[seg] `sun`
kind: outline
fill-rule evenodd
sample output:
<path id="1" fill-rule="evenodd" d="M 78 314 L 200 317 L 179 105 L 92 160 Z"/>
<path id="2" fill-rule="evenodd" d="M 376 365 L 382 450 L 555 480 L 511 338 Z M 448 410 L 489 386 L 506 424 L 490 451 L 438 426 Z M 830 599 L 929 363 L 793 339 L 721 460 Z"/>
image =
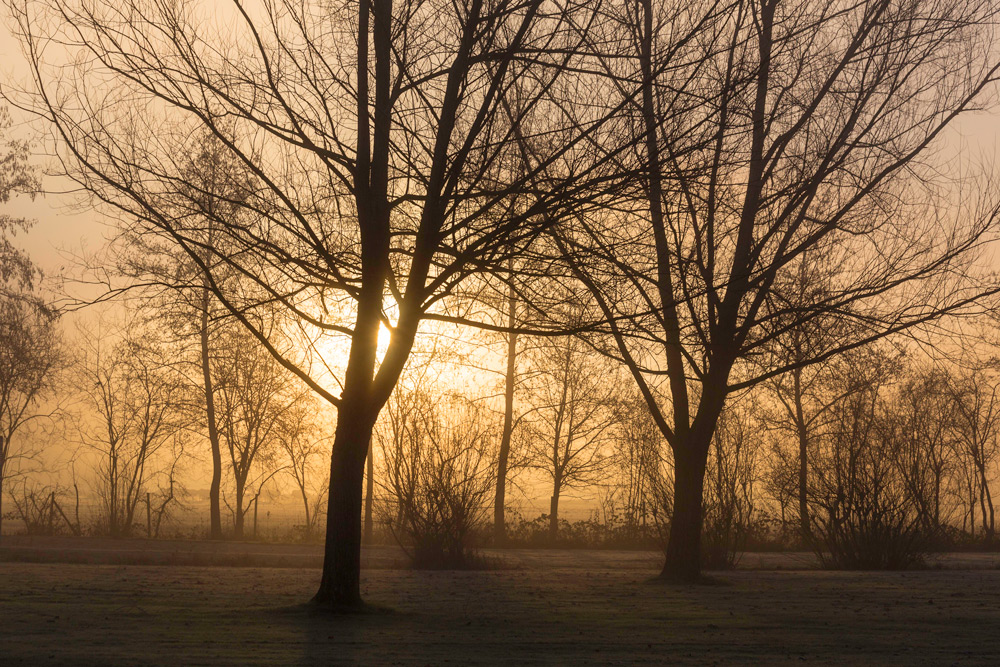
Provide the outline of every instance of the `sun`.
<path id="1" fill-rule="evenodd" d="M 380 361 L 383 359 L 388 349 L 391 339 L 392 331 L 386 326 L 385 322 L 380 324 L 377 336 L 377 356 Z"/>

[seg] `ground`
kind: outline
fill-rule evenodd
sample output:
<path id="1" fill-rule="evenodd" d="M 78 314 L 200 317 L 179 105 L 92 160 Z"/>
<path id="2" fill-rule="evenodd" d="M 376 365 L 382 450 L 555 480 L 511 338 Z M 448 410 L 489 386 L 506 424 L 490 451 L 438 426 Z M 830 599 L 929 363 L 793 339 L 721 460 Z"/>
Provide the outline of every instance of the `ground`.
<path id="1" fill-rule="evenodd" d="M 0 562 L 0 664 L 337 664 L 789 664 L 997 664 L 1000 660 L 1000 577 L 995 555 L 946 559 L 938 565 L 978 569 L 931 569 L 900 573 L 858 573 L 765 569 L 716 573 L 717 585 L 670 586 L 652 582 L 659 556 L 641 552 L 506 551 L 507 569 L 475 572 L 420 572 L 380 567 L 392 564 L 390 552 L 376 550 L 363 574 L 364 597 L 384 610 L 355 617 L 318 613 L 302 605 L 317 585 L 318 573 L 314 567 L 228 567 L 11 562 Z M 754 567 L 796 566 L 796 559 L 749 558 Z M 279 553 L 281 548 L 246 547 L 248 553 Z"/>

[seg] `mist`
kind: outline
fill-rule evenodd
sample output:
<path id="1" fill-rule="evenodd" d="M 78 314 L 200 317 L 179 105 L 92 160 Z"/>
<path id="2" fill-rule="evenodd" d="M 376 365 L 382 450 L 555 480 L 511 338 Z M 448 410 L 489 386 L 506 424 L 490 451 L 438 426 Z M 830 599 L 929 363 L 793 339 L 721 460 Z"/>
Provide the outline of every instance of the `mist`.
<path id="1" fill-rule="evenodd" d="M 301 2 L 4 0 L 6 52 L 20 54 L 0 83 L 0 565 L 0 650 L 16 664 L 626 662 L 993 662 L 999 648 L 988 628 L 1000 589 L 995 493 L 1000 493 L 1000 346 L 996 260 L 1000 207 L 995 171 L 998 9 L 991 0 L 608 2 Z"/>

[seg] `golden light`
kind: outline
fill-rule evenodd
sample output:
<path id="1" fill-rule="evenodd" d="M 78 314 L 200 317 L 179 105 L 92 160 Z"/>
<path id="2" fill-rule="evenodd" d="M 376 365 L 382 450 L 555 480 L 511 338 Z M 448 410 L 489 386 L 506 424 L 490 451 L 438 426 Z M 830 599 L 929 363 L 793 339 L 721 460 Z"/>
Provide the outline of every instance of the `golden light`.
<path id="1" fill-rule="evenodd" d="M 382 322 L 379 327 L 377 345 L 377 354 L 380 362 L 384 357 L 388 349 L 391 339 L 392 331 Z"/>

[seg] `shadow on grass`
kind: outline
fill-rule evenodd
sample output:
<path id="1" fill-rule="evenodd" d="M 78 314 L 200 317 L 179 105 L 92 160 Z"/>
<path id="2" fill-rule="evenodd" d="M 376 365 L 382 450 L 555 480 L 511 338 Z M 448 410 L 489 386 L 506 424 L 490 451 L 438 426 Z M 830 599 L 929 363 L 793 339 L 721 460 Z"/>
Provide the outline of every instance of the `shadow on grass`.
<path id="1" fill-rule="evenodd" d="M 508 571 L 524 569 L 522 565 L 517 562 L 499 555 L 493 555 L 475 554 L 473 557 L 468 557 L 459 563 L 429 559 L 411 560 L 399 569 L 408 569 L 414 571 L 462 571 L 466 572 L 487 571 Z"/>
<path id="2" fill-rule="evenodd" d="M 369 616 L 385 616 L 398 614 L 397 610 L 387 606 L 365 602 L 358 605 L 330 605 L 311 601 L 303 603 L 270 609 L 269 612 L 280 617 L 289 618 L 320 618 L 334 616 L 360 617 Z"/>
<path id="3" fill-rule="evenodd" d="M 669 577 L 661 574 L 643 581 L 649 585 L 672 587 L 694 587 L 717 586 L 732 586 L 732 581 L 718 576 L 701 573 L 695 578 Z"/>

